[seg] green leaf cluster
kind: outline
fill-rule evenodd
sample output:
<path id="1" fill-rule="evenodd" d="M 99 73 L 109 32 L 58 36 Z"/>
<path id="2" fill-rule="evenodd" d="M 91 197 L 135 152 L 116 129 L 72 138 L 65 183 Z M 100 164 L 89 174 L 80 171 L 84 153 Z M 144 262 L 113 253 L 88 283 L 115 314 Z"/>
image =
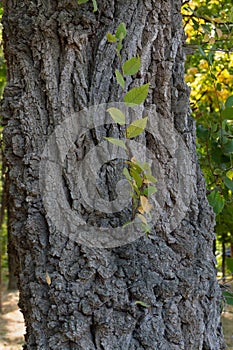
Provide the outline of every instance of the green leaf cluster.
<path id="1" fill-rule="evenodd" d="M 121 54 L 120 53 L 123 46 L 123 41 L 125 38 L 127 34 L 127 32 L 126 28 L 125 23 L 124 24 L 123 22 L 119 24 L 116 30 L 115 34 L 107 33 L 107 39 L 109 43 L 117 43 L 116 50 L 119 57 L 120 58 L 121 58 Z"/>
<path id="2" fill-rule="evenodd" d="M 152 185 L 156 182 L 156 178 L 152 175 L 149 163 L 140 164 L 134 157 L 126 162 L 127 166 L 123 168 L 123 173 L 130 185 L 132 190 L 132 220 L 137 215 L 141 223 L 144 230 L 147 234 L 152 230 L 148 223 L 147 218 L 152 206 L 149 202 L 148 198 L 156 192 L 156 187 Z M 109 43 L 116 44 L 116 50 L 120 63 L 120 70 L 116 69 L 115 74 L 117 83 L 124 91 L 125 85 L 125 80 L 127 76 L 132 76 L 138 73 L 140 69 L 141 63 L 140 57 L 133 57 L 122 63 L 121 50 L 123 46 L 123 41 L 126 36 L 127 31 L 124 23 L 120 23 L 116 30 L 115 34 L 107 33 L 107 39 Z M 125 133 L 125 141 L 109 137 L 104 137 L 107 141 L 124 149 L 130 154 L 129 150 L 127 140 L 137 137 L 145 131 L 148 119 L 147 116 L 133 121 L 130 125 L 127 126 Z M 146 100 L 149 89 L 149 83 L 131 89 L 124 94 L 124 102 L 126 106 L 130 107 L 142 104 Z M 126 117 L 120 109 L 111 106 L 107 111 L 111 116 L 114 122 L 122 126 L 126 124 Z"/>

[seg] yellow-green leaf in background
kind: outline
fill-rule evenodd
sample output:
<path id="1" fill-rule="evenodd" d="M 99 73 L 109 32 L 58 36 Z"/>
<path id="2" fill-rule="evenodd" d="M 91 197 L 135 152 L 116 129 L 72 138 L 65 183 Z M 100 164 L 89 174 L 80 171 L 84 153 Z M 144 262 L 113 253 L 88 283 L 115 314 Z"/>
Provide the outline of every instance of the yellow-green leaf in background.
<path id="1" fill-rule="evenodd" d="M 224 197 L 220 195 L 218 191 L 214 190 L 216 191 L 212 191 L 208 196 L 208 200 L 213 209 L 215 214 L 217 215 L 222 211 L 224 207 L 225 201 Z"/>
<path id="2" fill-rule="evenodd" d="M 226 101 L 225 104 L 226 108 L 230 108 L 233 107 L 233 95 L 231 96 L 229 96 Z"/>
<path id="3" fill-rule="evenodd" d="M 221 114 L 224 119 L 231 120 L 233 119 L 233 109 L 232 107 L 228 107 L 224 109 L 221 113 Z"/>

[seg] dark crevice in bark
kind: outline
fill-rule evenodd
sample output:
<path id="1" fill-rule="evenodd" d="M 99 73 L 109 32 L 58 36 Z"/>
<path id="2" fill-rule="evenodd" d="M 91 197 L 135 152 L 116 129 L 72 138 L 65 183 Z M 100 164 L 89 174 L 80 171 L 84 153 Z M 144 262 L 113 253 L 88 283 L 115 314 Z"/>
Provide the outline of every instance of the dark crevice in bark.
<path id="1" fill-rule="evenodd" d="M 67 178 L 65 174 L 62 175 L 63 184 L 63 188 L 65 192 L 65 195 L 71 209 L 73 208 L 73 201 L 71 193 L 69 184 L 67 180 Z"/>
<path id="2" fill-rule="evenodd" d="M 98 349 L 96 341 L 96 330 L 94 318 L 94 315 L 92 315 L 92 324 L 90 326 L 90 332 L 92 337 L 92 341 L 95 347 L 95 349 Z"/>

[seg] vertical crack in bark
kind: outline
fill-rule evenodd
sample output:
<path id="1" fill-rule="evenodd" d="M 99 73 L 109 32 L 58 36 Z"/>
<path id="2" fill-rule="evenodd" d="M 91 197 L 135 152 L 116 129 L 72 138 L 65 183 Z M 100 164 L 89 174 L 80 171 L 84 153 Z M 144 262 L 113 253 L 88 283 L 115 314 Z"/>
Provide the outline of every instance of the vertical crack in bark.
<path id="1" fill-rule="evenodd" d="M 99 349 L 98 348 L 96 341 L 96 328 L 94 319 L 94 315 L 92 315 L 92 322 L 90 326 L 90 329 L 93 345 L 94 343 L 95 349 Z"/>

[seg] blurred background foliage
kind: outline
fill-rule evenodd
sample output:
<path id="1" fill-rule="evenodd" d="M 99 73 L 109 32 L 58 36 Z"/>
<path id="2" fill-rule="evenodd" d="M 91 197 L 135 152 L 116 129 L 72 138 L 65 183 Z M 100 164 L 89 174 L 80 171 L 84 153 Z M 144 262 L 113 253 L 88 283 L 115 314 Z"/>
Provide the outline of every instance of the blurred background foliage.
<path id="1" fill-rule="evenodd" d="M 219 1 L 215 0 L 195 0 L 193 1 L 185 1 L 182 10 L 186 39 L 185 49 L 187 53 L 185 80 L 191 89 L 190 95 L 191 101 L 192 115 L 196 121 L 197 145 L 197 151 L 200 164 L 206 180 L 208 199 L 216 215 L 216 225 L 215 229 L 217 237 L 214 247 L 214 252 L 217 257 L 219 272 L 224 276 L 233 273 L 233 150 L 233 6 L 232 1 L 226 0 Z"/>

